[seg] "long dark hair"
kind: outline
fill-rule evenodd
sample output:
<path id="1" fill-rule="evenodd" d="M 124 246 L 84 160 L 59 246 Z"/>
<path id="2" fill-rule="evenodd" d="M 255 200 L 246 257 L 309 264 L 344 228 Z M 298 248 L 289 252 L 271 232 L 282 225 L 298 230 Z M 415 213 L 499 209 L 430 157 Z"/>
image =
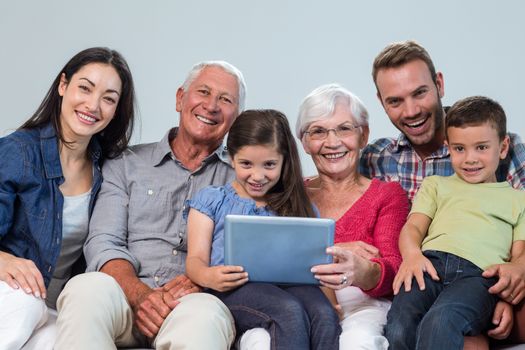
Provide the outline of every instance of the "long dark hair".
<path id="1" fill-rule="evenodd" d="M 127 147 L 133 131 L 135 112 L 135 96 L 133 80 L 129 67 L 122 55 L 117 51 L 102 47 L 92 47 L 78 53 L 66 63 L 53 82 L 42 102 L 30 119 L 25 122 L 19 129 L 32 129 L 51 122 L 59 139 L 67 146 L 68 142 L 64 138 L 60 121 L 62 98 L 58 92 L 62 72 L 65 76 L 66 81 L 70 82 L 73 75 L 86 65 L 92 63 L 99 63 L 108 64 L 115 68 L 121 80 L 122 90 L 114 117 L 104 129 L 95 135 L 100 143 L 103 157 L 112 158 L 117 156 Z"/>
<path id="2" fill-rule="evenodd" d="M 227 147 L 229 154 L 232 158 L 243 146 L 268 145 L 274 146 L 283 156 L 283 165 L 278 183 L 267 193 L 266 198 L 269 208 L 281 216 L 316 217 L 304 186 L 298 150 L 287 119 L 283 113 L 270 109 L 262 109 L 260 110 L 247 110 L 239 115 L 229 131 L 227 143 Z"/>

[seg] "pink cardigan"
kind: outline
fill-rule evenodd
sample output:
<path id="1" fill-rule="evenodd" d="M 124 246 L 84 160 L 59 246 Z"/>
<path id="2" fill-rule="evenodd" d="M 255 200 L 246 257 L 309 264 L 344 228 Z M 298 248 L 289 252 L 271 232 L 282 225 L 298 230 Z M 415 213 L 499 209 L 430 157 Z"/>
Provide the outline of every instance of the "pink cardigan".
<path id="1" fill-rule="evenodd" d="M 384 182 L 373 179 L 368 189 L 336 223 L 335 242 L 363 241 L 378 248 L 381 257 L 371 260 L 381 265 L 381 275 L 378 285 L 374 288 L 363 292 L 373 297 L 380 297 L 392 295 L 392 283 L 402 260 L 398 245 L 399 233 L 406 220 L 409 210 L 409 203 L 406 193 L 397 182 Z"/>

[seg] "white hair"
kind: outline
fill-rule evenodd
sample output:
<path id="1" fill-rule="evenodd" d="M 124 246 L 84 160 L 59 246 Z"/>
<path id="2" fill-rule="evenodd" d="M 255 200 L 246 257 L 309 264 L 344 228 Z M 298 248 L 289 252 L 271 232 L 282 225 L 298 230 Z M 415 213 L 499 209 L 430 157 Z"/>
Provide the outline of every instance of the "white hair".
<path id="1" fill-rule="evenodd" d="M 238 101 L 239 110 L 238 111 L 239 113 L 243 111 L 245 107 L 246 87 L 245 81 L 243 75 L 240 70 L 228 62 L 218 60 L 220 61 L 205 61 L 195 64 L 190 71 L 187 76 L 182 86 L 182 88 L 186 91 L 202 70 L 208 67 L 218 67 L 222 69 L 226 72 L 232 75 L 236 78 L 238 85 L 239 100 Z"/>
<path id="2" fill-rule="evenodd" d="M 368 111 L 360 99 L 348 90 L 336 83 L 321 85 L 315 89 L 308 95 L 305 98 L 300 105 L 298 117 L 296 123 L 296 135 L 300 140 L 312 122 L 332 117 L 337 104 L 341 104 L 345 105 L 360 126 L 368 126 Z"/>

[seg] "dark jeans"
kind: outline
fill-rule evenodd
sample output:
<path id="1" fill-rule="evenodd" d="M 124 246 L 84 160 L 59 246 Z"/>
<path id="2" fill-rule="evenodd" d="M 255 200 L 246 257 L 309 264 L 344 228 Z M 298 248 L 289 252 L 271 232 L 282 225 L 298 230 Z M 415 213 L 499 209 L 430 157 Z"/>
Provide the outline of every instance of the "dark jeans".
<path id="1" fill-rule="evenodd" d="M 263 283 L 247 283 L 239 288 L 226 293 L 212 292 L 226 304 L 232 313 L 235 320 L 237 335 L 242 335 L 246 330 L 259 327 L 264 328 L 271 334 L 271 350 L 305 350 L 309 349 L 322 350 L 339 350 L 339 335 L 341 331 L 337 314 L 318 286 L 280 286 Z"/>
<path id="2" fill-rule="evenodd" d="M 431 261 L 439 276 L 440 281 L 433 281 L 429 275 L 425 273 L 424 278 L 426 289 L 421 291 L 415 279 L 412 280 L 411 292 L 404 292 L 404 285 L 395 297 L 387 317 L 387 322 L 385 333 L 390 345 L 388 349 L 423 349 L 427 350 L 440 349 L 463 349 L 463 335 L 476 335 L 488 329 L 491 324 L 491 320 L 495 305 L 498 299 L 496 295 L 492 295 L 487 291 L 497 280 L 493 278 L 489 279 L 481 277 L 482 270 L 470 262 L 455 255 L 437 251 L 427 251 L 423 254 Z"/>

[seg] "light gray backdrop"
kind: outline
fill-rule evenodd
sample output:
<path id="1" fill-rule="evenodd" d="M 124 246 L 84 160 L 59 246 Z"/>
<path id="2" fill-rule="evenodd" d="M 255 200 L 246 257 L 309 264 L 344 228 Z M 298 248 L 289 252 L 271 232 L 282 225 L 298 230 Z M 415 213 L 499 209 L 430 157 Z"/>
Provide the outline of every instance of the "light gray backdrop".
<path id="1" fill-rule="evenodd" d="M 370 75 L 372 62 L 376 54 L 391 41 L 415 39 L 427 48 L 445 79 L 445 104 L 450 104 L 460 98 L 476 94 L 487 95 L 499 101 L 507 112 L 510 130 L 525 138 L 522 85 L 525 77 L 525 23 L 523 19 L 525 2 L 518 0 L 495 1 L 483 0 L 444 0 L 440 1 L 402 0 L 393 1 L 307 0 L 224 1 L 158 0 L 154 1 L 114 0 L 33 0 L 0 0 L 0 136 L 9 133 L 27 119 L 36 108 L 58 71 L 73 54 L 90 46 L 107 46 L 119 50 L 129 62 L 135 79 L 141 121 L 135 131 L 133 143 L 155 141 L 161 138 L 167 129 L 178 123 L 175 107 L 175 92 L 190 67 L 198 61 L 210 59 L 225 59 L 243 70 L 248 86 L 247 108 L 276 108 L 285 112 L 294 126 L 298 107 L 303 97 L 318 85 L 331 82 L 339 82 L 362 98 L 371 115 L 371 139 L 396 134 L 375 96 L 375 89 Z M 311 161 L 303 154 L 303 167 L 307 175 L 316 173 Z"/>

